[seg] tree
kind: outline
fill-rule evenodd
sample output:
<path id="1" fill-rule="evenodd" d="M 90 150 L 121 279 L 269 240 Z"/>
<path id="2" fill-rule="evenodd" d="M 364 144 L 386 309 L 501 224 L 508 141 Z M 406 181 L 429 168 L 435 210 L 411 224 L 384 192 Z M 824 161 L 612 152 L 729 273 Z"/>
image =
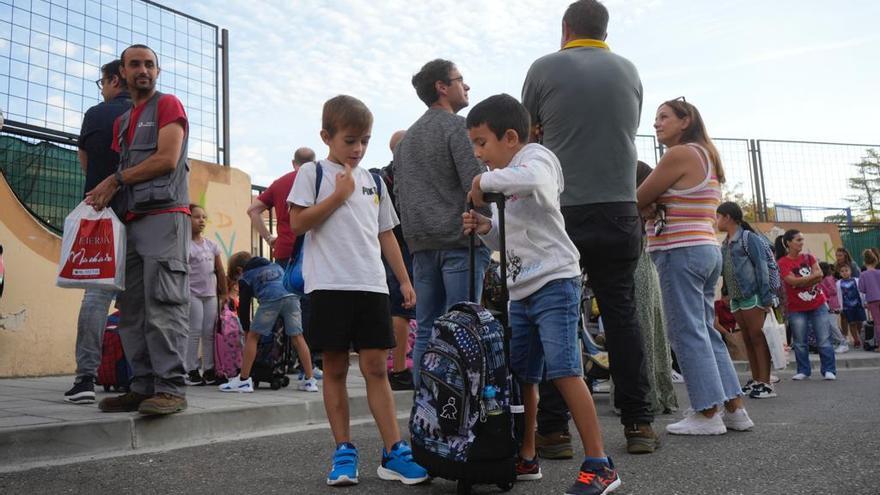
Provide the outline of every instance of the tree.
<path id="1" fill-rule="evenodd" d="M 880 212 L 880 154 L 877 150 L 868 148 L 866 156 L 862 157 L 860 162 L 853 164 L 856 169 L 856 174 L 848 179 L 848 186 L 854 193 L 845 199 L 851 203 L 856 209 L 864 213 L 868 221 L 877 223 L 877 217 Z"/>

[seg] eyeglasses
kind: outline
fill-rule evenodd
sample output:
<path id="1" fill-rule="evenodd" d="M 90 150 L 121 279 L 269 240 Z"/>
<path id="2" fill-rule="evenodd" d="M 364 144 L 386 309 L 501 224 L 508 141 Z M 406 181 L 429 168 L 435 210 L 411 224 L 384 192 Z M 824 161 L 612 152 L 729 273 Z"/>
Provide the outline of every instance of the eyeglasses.
<path id="1" fill-rule="evenodd" d="M 104 82 L 103 78 L 96 80 L 95 82 L 99 90 L 100 90 L 103 88 Z"/>
<path id="2" fill-rule="evenodd" d="M 449 85 L 456 81 L 461 81 L 463 84 L 463 76 L 459 76 L 459 77 L 449 79 Z"/>

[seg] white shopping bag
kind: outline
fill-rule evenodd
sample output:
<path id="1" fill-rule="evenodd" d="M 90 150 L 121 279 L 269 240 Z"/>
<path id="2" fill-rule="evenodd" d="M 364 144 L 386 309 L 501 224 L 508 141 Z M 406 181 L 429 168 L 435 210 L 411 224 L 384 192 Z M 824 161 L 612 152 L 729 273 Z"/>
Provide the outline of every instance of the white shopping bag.
<path id="1" fill-rule="evenodd" d="M 65 219 L 57 281 L 58 287 L 75 288 L 96 288 L 125 290 L 125 271 L 126 239 L 125 228 L 110 207 L 97 211 L 91 206 L 82 201 Z"/>
<path id="2" fill-rule="evenodd" d="M 787 354 L 785 351 L 785 329 L 784 325 L 779 324 L 773 311 L 769 311 L 766 316 L 764 324 L 762 328 L 769 350 L 770 355 L 773 368 L 778 370 L 786 368 L 788 363 Z"/>

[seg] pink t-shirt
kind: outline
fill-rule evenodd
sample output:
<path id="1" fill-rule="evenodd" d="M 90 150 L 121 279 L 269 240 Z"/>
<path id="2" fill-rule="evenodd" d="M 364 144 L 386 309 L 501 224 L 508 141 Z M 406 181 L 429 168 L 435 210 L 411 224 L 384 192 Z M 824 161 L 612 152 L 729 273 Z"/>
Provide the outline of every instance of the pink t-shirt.
<path id="1" fill-rule="evenodd" d="M 220 250 L 216 243 L 208 239 L 203 239 L 201 243 L 195 241 L 191 241 L 189 254 L 190 280 L 190 290 L 191 294 L 199 297 L 209 297 L 217 295 L 217 280 L 215 270 L 215 257 L 221 255 Z"/>

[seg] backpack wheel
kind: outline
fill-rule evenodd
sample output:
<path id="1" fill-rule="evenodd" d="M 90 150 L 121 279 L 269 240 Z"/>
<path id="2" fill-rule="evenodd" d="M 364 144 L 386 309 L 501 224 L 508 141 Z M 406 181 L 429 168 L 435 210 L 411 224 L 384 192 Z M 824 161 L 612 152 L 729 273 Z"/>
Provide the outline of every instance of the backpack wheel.
<path id="1" fill-rule="evenodd" d="M 104 392 L 110 392 L 111 390 L 111 389 L 110 385 L 106 385 L 106 383 L 103 387 Z"/>
<path id="2" fill-rule="evenodd" d="M 275 378 L 270 383 L 270 388 L 273 390 L 278 390 L 282 387 L 282 383 L 281 379 Z"/>
<path id="3" fill-rule="evenodd" d="M 290 382 L 290 378 L 288 376 L 284 376 L 282 379 L 282 386 L 285 387 L 289 386 Z"/>
<path id="4" fill-rule="evenodd" d="M 501 483 L 497 483 L 496 486 L 501 490 L 504 492 L 511 491 L 515 483 L 511 482 L 505 482 Z"/>
<path id="5" fill-rule="evenodd" d="M 254 379 L 253 381 L 253 385 L 254 389 L 257 389 L 259 385 L 260 382 L 258 380 Z"/>
<path id="6" fill-rule="evenodd" d="M 463 480 L 459 480 L 457 484 L 457 489 L 456 491 L 457 495 L 471 495 L 471 489 L 472 485 L 468 482 Z"/>

